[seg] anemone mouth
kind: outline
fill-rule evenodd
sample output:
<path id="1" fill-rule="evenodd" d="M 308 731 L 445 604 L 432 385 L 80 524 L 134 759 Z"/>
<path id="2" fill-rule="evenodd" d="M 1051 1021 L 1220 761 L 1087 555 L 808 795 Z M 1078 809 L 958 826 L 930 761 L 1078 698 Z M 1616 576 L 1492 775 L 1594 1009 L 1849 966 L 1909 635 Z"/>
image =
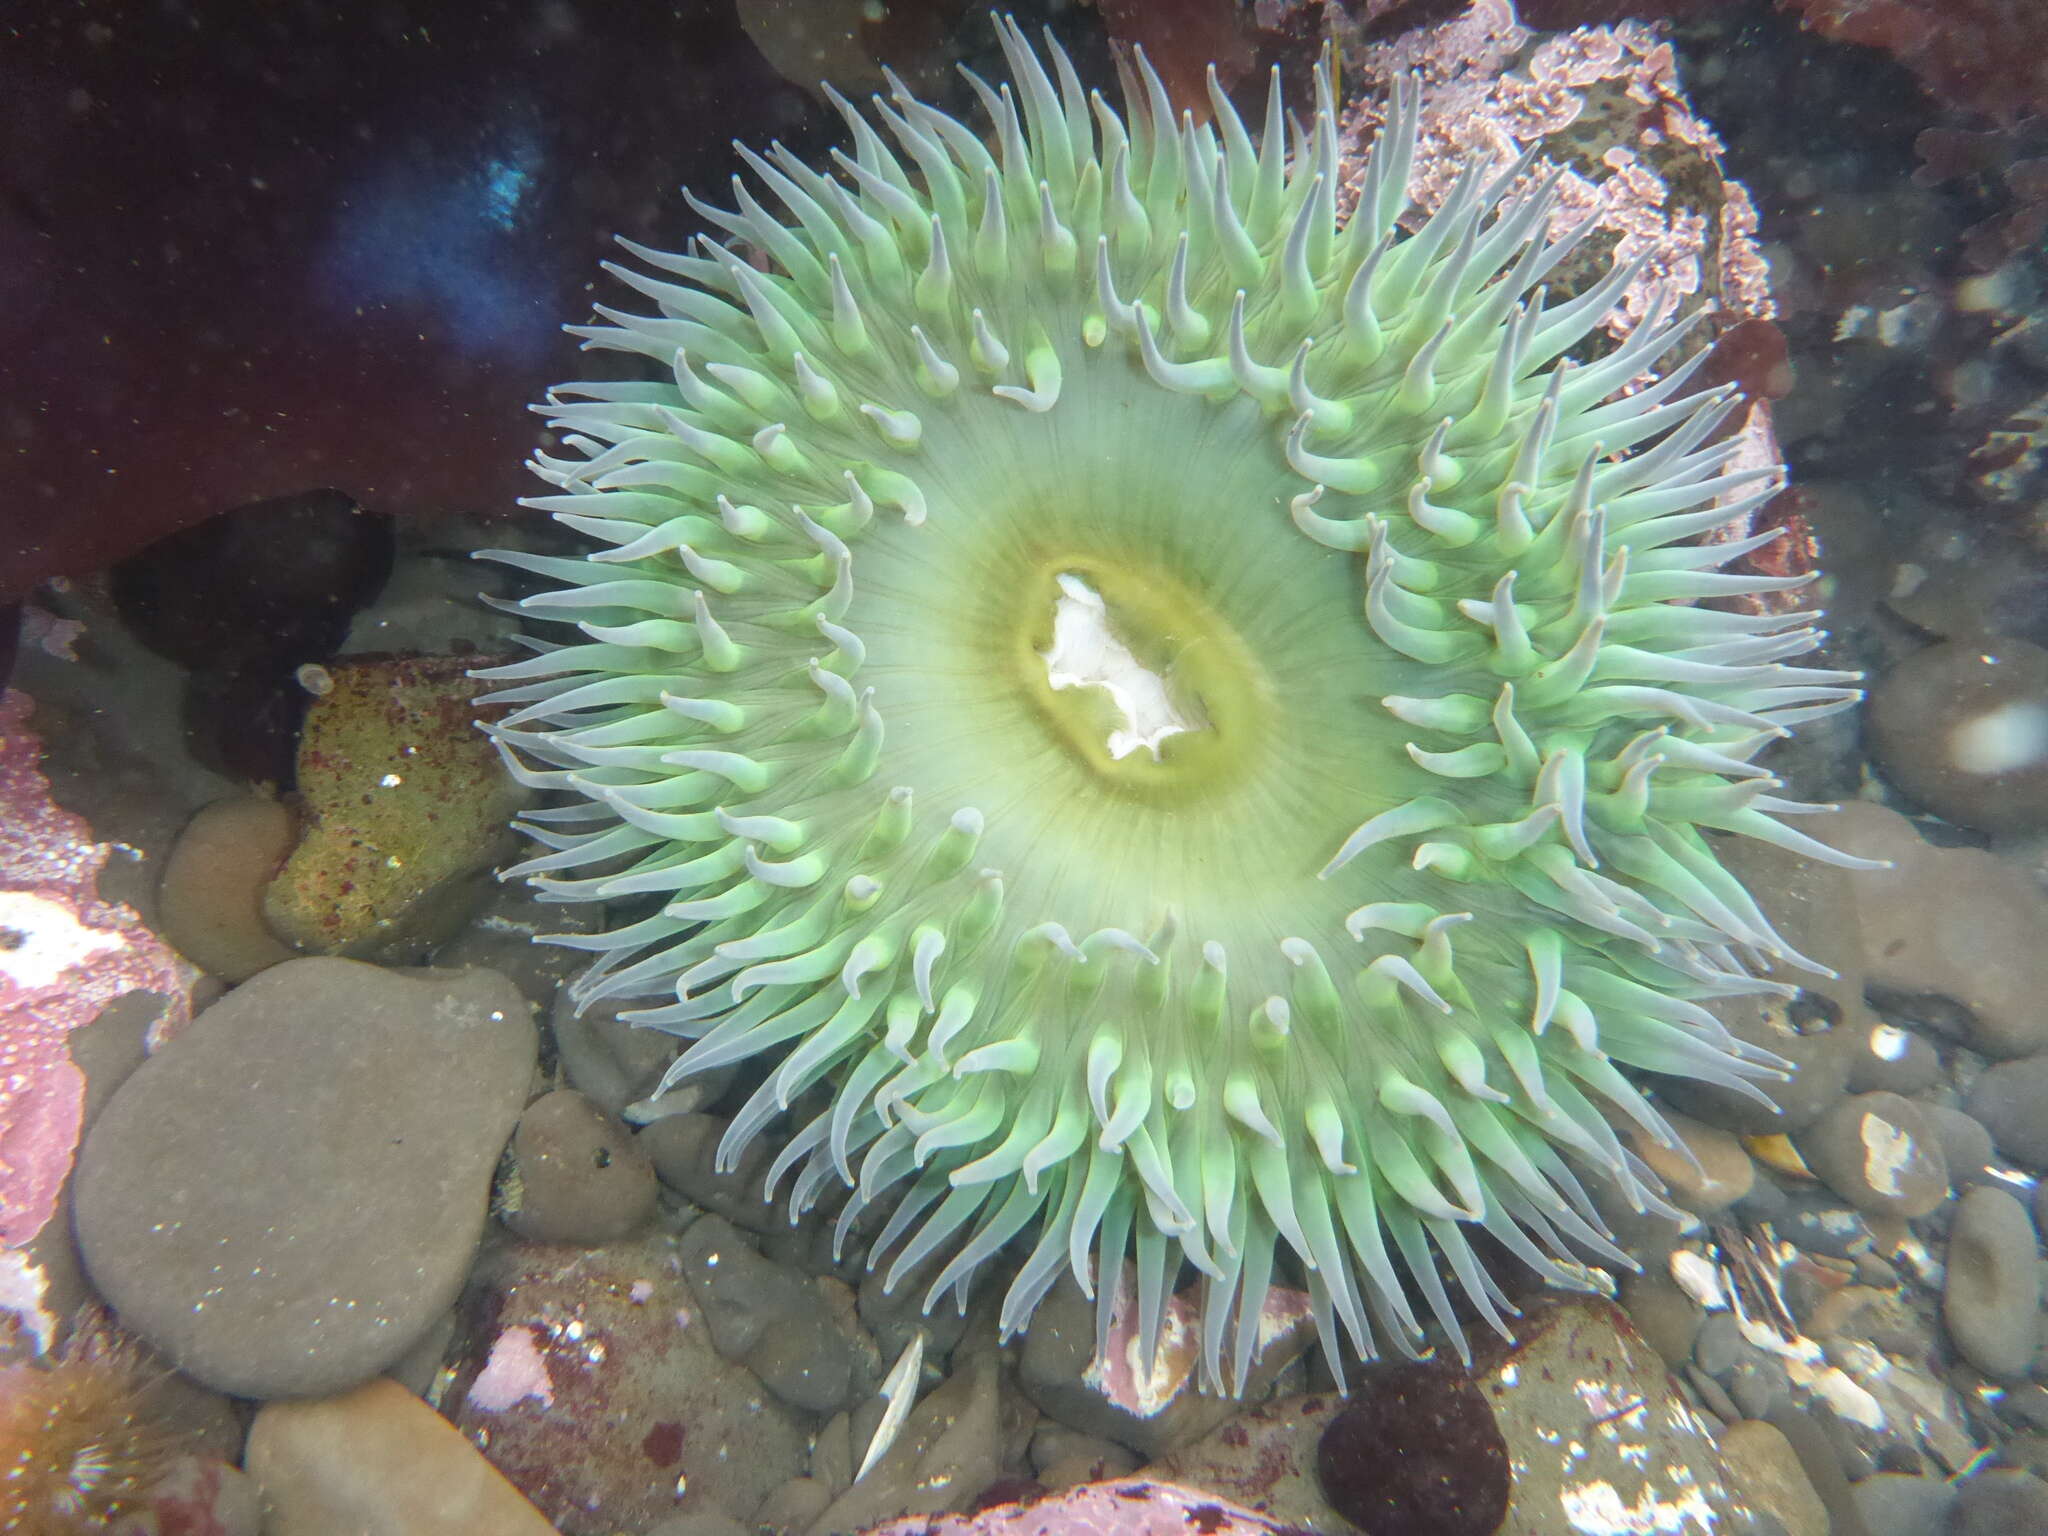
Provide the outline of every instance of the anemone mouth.
<path id="1" fill-rule="evenodd" d="M 1788 665 L 1820 642 L 1801 621 L 1689 607 L 1690 600 L 1785 585 L 1717 569 L 1747 545 L 1695 542 L 1764 498 L 1712 438 L 1730 398 L 1683 392 L 1687 369 L 1624 393 L 1685 327 L 1651 323 L 1601 358 L 1565 363 L 1633 272 L 1551 305 L 1538 285 L 1577 237 L 1550 234 L 1551 186 L 1522 163 L 1490 181 L 1475 171 L 1415 233 L 1401 231 L 1415 103 L 1405 94 L 1340 227 L 1330 81 L 1291 160 L 1276 85 L 1258 144 L 1219 94 L 1213 129 L 1179 123 L 1141 60 L 1123 118 L 1003 25 L 1015 88 L 974 82 L 994 125 L 989 141 L 901 91 L 848 119 L 855 148 L 828 177 L 783 151 L 745 157 L 781 215 L 735 180 L 736 211 L 701 210 L 766 263 L 714 242 L 613 270 L 659 312 L 603 311 L 587 343 L 647 355 L 666 371 L 648 383 L 564 385 L 542 407 L 564 449 L 536 456 L 541 508 L 594 542 L 583 560 L 493 553 L 557 584 L 517 606 L 574 633 L 488 673 L 515 712 L 490 728 L 522 782 L 566 793 L 523 825 L 547 850 L 518 867 L 549 899 L 616 902 L 631 919 L 571 943 L 598 953 L 574 996 L 655 1000 L 630 1017 L 694 1041 L 665 1082 L 752 1057 L 767 1071 L 720 1147 L 727 1165 L 773 1125 L 782 1147 L 767 1181 L 800 1212 L 841 1189 L 840 1236 L 871 1206 L 890 1209 L 870 1252 L 893 1282 L 932 1262 L 927 1306 L 1016 1248 L 1002 1322 L 1017 1329 L 1063 1270 L 1112 1303 L 1095 1272 L 1134 1261 L 1145 1350 L 1184 1265 L 1203 1276 L 1205 1381 L 1241 1381 L 1279 1252 L 1304 1275 L 1327 1346 L 1415 1348 L 1420 1308 L 1465 1348 L 1445 1276 L 1491 1326 L 1512 1310 L 1466 1235 L 1480 1226 L 1552 1284 L 1579 1285 L 1579 1258 L 1621 1262 L 1578 1173 L 1660 1203 L 1613 1124 L 1670 1133 L 1617 1064 L 1747 1087 L 1775 1063 L 1727 1035 L 1699 999 L 1784 988 L 1754 972 L 1792 955 L 1702 835 L 1731 830 L 1844 861 L 1774 818 L 1798 810 L 1751 758 L 1795 721 L 1850 705 L 1853 677 Z"/>

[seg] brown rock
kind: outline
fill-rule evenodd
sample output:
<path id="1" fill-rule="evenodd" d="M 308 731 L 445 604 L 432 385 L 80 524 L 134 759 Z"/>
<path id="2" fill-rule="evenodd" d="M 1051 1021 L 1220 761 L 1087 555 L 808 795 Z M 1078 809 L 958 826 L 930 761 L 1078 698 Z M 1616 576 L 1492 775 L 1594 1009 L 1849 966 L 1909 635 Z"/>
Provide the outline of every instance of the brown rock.
<path id="1" fill-rule="evenodd" d="M 1668 1110 L 1663 1116 L 1680 1143 L 1680 1148 L 1663 1147 L 1638 1128 L 1631 1128 L 1631 1142 L 1638 1155 L 1663 1179 L 1676 1202 L 1699 1215 L 1721 1211 L 1747 1195 L 1755 1183 L 1755 1168 L 1739 1137 Z"/>
<path id="2" fill-rule="evenodd" d="M 1992 832 L 2029 831 L 2048 825 L 2048 652 L 2022 640 L 1959 640 L 1931 645 L 1895 665 L 1873 688 L 1864 718 L 1872 754 L 1888 778 L 1910 797 L 1951 822 Z"/>
<path id="3" fill-rule="evenodd" d="M 1949 1194 L 1949 1180 L 1939 1138 L 1917 1104 L 1898 1095 L 1883 1092 L 1858 1095 L 1841 1101 L 1793 1141 L 1810 1170 L 1841 1198 L 1866 1214 L 1914 1219 L 1931 1213 Z"/>
<path id="4" fill-rule="evenodd" d="M 245 795 L 217 801 L 201 809 L 181 832 L 166 858 L 159 898 L 160 921 L 164 937 L 187 958 L 224 982 L 239 983 L 295 953 L 269 929 L 262 912 L 262 893 L 292 850 L 297 836 L 296 819 L 283 804 L 262 795 Z"/>
<path id="5" fill-rule="evenodd" d="M 553 1536 L 553 1527 L 452 1425 L 394 1382 L 378 1378 L 338 1398 L 266 1404 L 251 1425 L 245 1467 L 262 1485 L 266 1507 L 265 1536 L 334 1536 L 343 1532 L 403 1532 L 405 1536 Z"/>
<path id="6" fill-rule="evenodd" d="M 613 1536 L 701 1506 L 751 1513 L 773 1489 L 806 1469 L 808 1430 L 805 1420 L 768 1394 L 750 1373 L 718 1356 L 697 1300 L 683 1279 L 675 1237 L 656 1233 L 598 1248 L 515 1242 L 485 1256 L 473 1275 L 481 1314 L 493 1320 L 470 1357 L 458 1361 L 447 1398 L 449 1416 L 466 1435 L 487 1441 L 493 1462 L 568 1536 Z"/>
<path id="7" fill-rule="evenodd" d="M 1785 1435 L 1772 1424 L 1758 1420 L 1742 1420 L 1727 1426 L 1718 1439 L 1729 1477 L 1730 1491 L 1756 1508 L 1776 1517 L 1788 1536 L 1830 1536 L 1830 1516 Z"/>
<path id="8" fill-rule="evenodd" d="M 1854 898 L 1862 937 L 1864 974 L 1875 994 L 1913 1002 L 1915 1015 L 1941 1023 L 1924 1002 L 1944 998 L 1961 1010 L 1951 1021 L 1977 1050 L 1998 1058 L 2022 1057 L 2048 1047 L 2048 946 L 2039 941 L 2048 928 L 2048 898 L 2025 870 L 1982 849 L 1933 847 L 1901 815 L 1867 802 L 1855 802 L 1835 816 L 1815 819 L 1814 835 L 1851 853 L 1894 861 L 1891 871 L 1847 872 L 1843 877 Z"/>
<path id="9" fill-rule="evenodd" d="M 539 1241 L 597 1244 L 625 1236 L 644 1223 L 654 1207 L 658 1188 L 652 1165 L 627 1128 L 575 1090 L 562 1089 L 542 1096 L 526 1108 L 512 1137 L 512 1177 L 499 1199 L 504 1222 L 520 1235 Z"/>

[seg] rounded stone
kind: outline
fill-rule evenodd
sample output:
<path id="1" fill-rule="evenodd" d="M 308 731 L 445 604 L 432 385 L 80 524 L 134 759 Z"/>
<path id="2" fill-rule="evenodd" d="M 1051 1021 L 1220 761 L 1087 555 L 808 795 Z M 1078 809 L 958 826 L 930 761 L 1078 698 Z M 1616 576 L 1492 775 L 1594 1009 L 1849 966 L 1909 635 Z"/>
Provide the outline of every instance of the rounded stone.
<path id="1" fill-rule="evenodd" d="M 253 794 L 230 797 L 202 807 L 181 831 L 166 857 L 158 902 L 163 935 L 184 957 L 225 982 L 237 984 L 296 954 L 267 926 L 262 913 L 263 890 L 285 861 L 296 841 L 298 823 L 290 810 L 273 798 Z"/>
<path id="2" fill-rule="evenodd" d="M 1830 1536 L 1830 1516 L 1785 1434 L 1773 1425 L 1762 1420 L 1742 1420 L 1728 1426 L 1717 1439 L 1734 1489 L 1754 1506 L 1778 1519 L 1788 1536 Z"/>
<path id="3" fill-rule="evenodd" d="M 1959 1481 L 1956 1502 L 1950 1513 L 1945 1536 L 2011 1536 L 2048 1531 L 2048 1483 L 2028 1472 L 2011 1469 L 1989 1469 Z"/>
<path id="4" fill-rule="evenodd" d="M 729 1536 L 752 1536 L 756 1530 L 801 1532 L 807 1530 L 830 1505 L 833 1495 L 831 1489 L 813 1477 L 801 1476 L 790 1479 L 771 1492 L 754 1513 L 753 1525 L 743 1528 L 735 1522 Z M 691 1517 L 680 1516 L 654 1527 L 647 1536 L 726 1536 L 726 1533 L 705 1530 L 693 1531 L 684 1524 Z"/>
<path id="5" fill-rule="evenodd" d="M 1737 1136 L 1668 1110 L 1664 1117 L 1679 1143 L 1677 1147 L 1662 1146 L 1637 1129 L 1630 1138 L 1635 1151 L 1665 1182 L 1669 1194 L 1680 1205 L 1699 1215 L 1720 1212 L 1747 1195 L 1755 1183 L 1755 1167 Z"/>
<path id="6" fill-rule="evenodd" d="M 1689 1361 L 1705 1315 L 1697 1302 L 1668 1277 L 1653 1270 L 1624 1278 L 1620 1290 L 1620 1303 L 1644 1338 L 1672 1370 L 1677 1370 Z"/>
<path id="7" fill-rule="evenodd" d="M 736 1226 L 708 1213 L 692 1224 L 679 1241 L 677 1252 L 681 1271 L 696 1296 L 716 1349 L 725 1360 L 748 1367 L 769 1391 L 791 1405 L 826 1416 L 849 1405 L 857 1364 L 855 1351 L 817 1286 L 763 1258 Z"/>
<path id="8" fill-rule="evenodd" d="M 341 1392 L 384 1370 L 456 1301 L 487 1217 L 491 1173 L 525 1097 L 537 1047 L 528 1007 L 508 980 L 485 970 L 394 973 L 354 961 L 309 957 L 269 968 L 215 1004 L 129 1076 L 97 1119 L 80 1153 L 75 1182 L 75 1223 L 81 1252 L 93 1282 L 125 1323 L 200 1382 L 237 1395 L 264 1398 Z"/>
<path id="9" fill-rule="evenodd" d="M 1878 1022 L 1859 1031 L 1859 1048 L 1851 1051 L 1847 1087 L 1852 1094 L 1879 1091 L 1907 1094 L 1922 1092 L 1940 1079 L 1943 1071 L 1939 1053 L 1923 1034 Z"/>
<path id="10" fill-rule="evenodd" d="M 1378 1376 L 1325 1429 L 1317 1449 L 1317 1471 L 1324 1492 L 1338 1512 L 1370 1536 L 1409 1536 L 1424 1529 L 1442 1536 L 1491 1536 L 1506 1514 L 1511 1478 L 1505 1440 L 1486 1397 L 1463 1370 L 1453 1366 L 1400 1366 Z"/>
<path id="11" fill-rule="evenodd" d="M 1911 1017 L 1959 1038 L 1986 1056 L 2019 1059 L 2048 1049 L 2048 948 L 2038 941 L 2048 926 L 2048 896 L 2023 864 L 1981 848 L 1930 845 L 1908 819 L 1868 801 L 1850 801 L 1814 829 L 1824 840 L 1862 856 L 1891 862 L 1891 869 L 1838 872 L 1839 882 L 1852 894 L 1862 949 L 1862 978 L 1873 996 L 1905 1007 Z"/>
<path id="12" fill-rule="evenodd" d="M 1937 1137 L 1952 1185 L 1959 1190 L 1988 1179 L 1987 1167 L 1998 1158 L 1990 1132 L 1977 1120 L 1963 1111 L 1938 1104 L 1922 1104 L 1920 1110 Z"/>
<path id="13" fill-rule="evenodd" d="M 1865 1214 L 1911 1219 L 1929 1214 L 1948 1196 L 1949 1178 L 1938 1137 L 1917 1104 L 1894 1093 L 1876 1092 L 1843 1099 L 1794 1140 L 1798 1151 L 1816 1176 L 1839 1196 Z"/>
<path id="14" fill-rule="evenodd" d="M 1939 642 L 1907 658 L 1883 677 L 1872 692 L 1865 719 L 1872 753 L 1885 775 L 1907 795 L 1948 820 L 1985 831 L 2025 831 L 2048 825 L 2048 652 L 2021 640 Z"/>
<path id="15" fill-rule="evenodd" d="M 1879 1473 L 1854 1485 L 1850 1492 L 1854 1508 L 1871 1536 L 1943 1536 L 1949 1529 L 1947 1518 L 1957 1499 L 1957 1486 L 1938 1476 L 1924 1476 L 1896 1473 Z"/>
<path id="16" fill-rule="evenodd" d="M 498 1201 L 505 1224 L 523 1236 L 540 1241 L 594 1245 L 625 1236 L 643 1224 L 654 1208 L 658 1187 L 651 1161 L 627 1128 L 579 1092 L 563 1088 L 536 1099 L 521 1116 L 512 1139 L 512 1171 Z"/>
<path id="17" fill-rule="evenodd" d="M 1972 1085 L 1965 1104 L 1966 1111 L 1988 1130 L 1997 1148 L 2005 1155 L 2036 1170 L 2048 1172 L 2048 1054 L 1993 1065 L 1981 1074 Z"/>
<path id="18" fill-rule="evenodd" d="M 270 1402 L 256 1415 L 247 1441 L 246 1468 L 263 1486 L 266 1536 L 335 1536 L 342 1532 L 403 1532 L 407 1536 L 463 1536 L 487 1531 L 496 1536 L 547 1536 L 553 1527 L 451 1423 L 393 1381 L 379 1378 L 341 1396 L 312 1402 Z"/>
<path id="19" fill-rule="evenodd" d="M 1950 1232 L 1943 1295 L 1943 1319 L 1961 1355 L 1986 1376 L 2010 1384 L 2025 1380 L 2038 1346 L 2042 1294 L 2035 1229 L 2024 1205 L 2005 1191 L 1980 1185 L 1964 1194 Z"/>

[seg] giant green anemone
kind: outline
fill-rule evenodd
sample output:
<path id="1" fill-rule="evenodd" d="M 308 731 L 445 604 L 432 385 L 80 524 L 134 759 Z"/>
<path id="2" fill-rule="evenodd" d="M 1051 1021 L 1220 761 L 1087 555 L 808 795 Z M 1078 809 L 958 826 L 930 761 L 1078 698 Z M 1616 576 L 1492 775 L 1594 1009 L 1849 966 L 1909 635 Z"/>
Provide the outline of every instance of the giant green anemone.
<path id="1" fill-rule="evenodd" d="M 1461 1308 L 1500 1328 L 1508 1300 L 1471 1241 L 1474 1226 L 1554 1284 L 1584 1285 L 1582 1259 L 1623 1262 L 1580 1175 L 1654 1206 L 1655 1181 L 1613 1128 L 1670 1131 L 1618 1065 L 1750 1090 L 1778 1064 L 1728 1034 L 1700 1000 L 1788 989 L 1755 973 L 1792 955 L 1714 849 L 1725 832 L 1843 861 L 1775 817 L 1802 810 L 1752 758 L 1795 722 L 1849 706 L 1853 676 L 1788 665 L 1821 640 L 1802 618 L 1697 605 L 1787 585 L 1720 569 L 1759 541 L 1702 542 L 1770 492 L 1715 436 L 1736 401 L 1687 388 L 1688 366 L 1632 390 L 1687 326 L 1655 321 L 1603 352 L 1596 330 L 1637 267 L 1557 303 L 1539 285 L 1577 239 L 1553 236 L 1554 180 L 1474 167 L 1420 227 L 1403 227 L 1415 119 L 1404 89 L 1342 223 L 1330 76 L 1293 148 L 1276 82 L 1256 137 L 1212 85 L 1213 122 L 1179 118 L 1141 60 L 1121 114 L 1004 24 L 1010 85 L 969 78 L 993 126 L 984 136 L 898 88 L 858 114 L 830 172 L 773 147 L 706 220 L 731 235 L 610 269 L 657 313 L 601 309 L 585 340 L 658 364 L 647 381 L 565 384 L 540 407 L 560 442 L 532 465 L 555 492 L 530 501 L 594 545 L 581 559 L 494 552 L 551 584 L 516 606 L 567 633 L 488 673 L 513 711 L 490 728 L 522 783 L 566 794 L 522 824 L 549 851 L 518 866 L 548 900 L 603 902 L 615 927 L 559 940 L 597 952 L 575 1000 L 651 1000 L 626 1016 L 692 1040 L 668 1079 L 752 1061 L 757 1083 L 720 1144 L 725 1167 L 766 1134 L 793 1216 L 835 1196 L 841 1237 L 877 1206 L 870 1263 L 930 1274 L 927 1307 L 1004 1257 L 1015 1265 L 1000 1317 L 1014 1331 L 1067 1269 L 1108 1308 L 1129 1261 L 1146 1354 L 1184 1269 L 1201 1275 L 1206 1383 L 1240 1380 L 1275 1275 L 1306 1285 L 1328 1350 L 1412 1349 L 1432 1316 L 1462 1351 Z"/>

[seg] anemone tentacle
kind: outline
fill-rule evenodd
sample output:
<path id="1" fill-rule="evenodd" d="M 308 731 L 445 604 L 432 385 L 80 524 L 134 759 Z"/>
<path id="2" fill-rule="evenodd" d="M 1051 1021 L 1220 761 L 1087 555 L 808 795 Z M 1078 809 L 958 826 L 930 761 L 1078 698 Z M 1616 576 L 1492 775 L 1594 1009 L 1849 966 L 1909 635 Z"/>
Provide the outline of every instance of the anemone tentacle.
<path id="1" fill-rule="evenodd" d="M 561 941 L 596 952 L 574 998 L 643 1002 L 629 1017 L 693 1041 L 663 1084 L 750 1059 L 766 1070 L 719 1147 L 723 1167 L 778 1127 L 770 1184 L 799 1213 L 842 1191 L 841 1240 L 871 1207 L 888 1212 L 869 1252 L 892 1284 L 929 1265 L 927 1306 L 1012 1256 L 1002 1324 L 1016 1330 L 1064 1271 L 1110 1308 L 1117 1269 L 1133 1262 L 1146 1340 L 1185 1267 L 1202 1276 L 1205 1383 L 1241 1382 L 1278 1262 L 1303 1278 L 1329 1351 L 1416 1350 L 1427 1318 L 1466 1349 L 1453 1293 L 1495 1329 L 1513 1309 L 1467 1238 L 1480 1226 L 1551 1284 L 1583 1286 L 1579 1261 L 1624 1262 L 1578 1175 L 1591 1171 L 1640 1207 L 1660 1205 L 1656 1181 L 1611 1126 L 1672 1135 L 1620 1066 L 1752 1090 L 1780 1064 L 1730 1036 L 1699 1000 L 1786 989 L 1757 972 L 1798 957 L 1715 855 L 1719 832 L 1851 862 L 1777 819 L 1802 810 L 1752 758 L 1796 723 L 1852 704 L 1854 675 L 1796 665 L 1821 639 L 1806 622 L 1696 606 L 1788 583 L 1722 569 L 1745 545 L 1699 543 L 1770 493 L 1716 436 L 1732 397 L 1687 388 L 1688 369 L 1622 394 L 1692 321 L 1651 322 L 1604 355 L 1590 342 L 1627 269 L 1574 300 L 1551 301 L 1540 284 L 1584 231 L 1552 237 L 1554 186 L 1529 165 L 1471 175 L 1412 233 L 1403 225 L 1417 93 L 1401 86 L 1349 223 L 1338 222 L 1333 83 L 1318 70 L 1314 119 L 1291 154 L 1276 74 L 1257 134 L 1212 85 L 1212 121 L 1178 118 L 1142 56 L 1128 72 L 1122 115 L 1004 22 L 1009 83 L 970 80 L 992 124 L 983 136 L 890 83 L 824 173 L 777 146 L 744 155 L 731 210 L 695 205 L 720 236 L 608 268 L 656 312 L 600 309 L 584 343 L 651 359 L 650 381 L 564 384 L 537 407 L 557 439 L 531 466 L 552 491 L 527 502 L 592 541 L 584 559 L 491 552 L 549 585 L 516 607 L 564 636 L 486 673 L 512 712 L 489 728 L 520 781 L 566 795 L 523 825 L 544 850 L 515 868 L 549 900 L 618 903 L 626 921 Z"/>

